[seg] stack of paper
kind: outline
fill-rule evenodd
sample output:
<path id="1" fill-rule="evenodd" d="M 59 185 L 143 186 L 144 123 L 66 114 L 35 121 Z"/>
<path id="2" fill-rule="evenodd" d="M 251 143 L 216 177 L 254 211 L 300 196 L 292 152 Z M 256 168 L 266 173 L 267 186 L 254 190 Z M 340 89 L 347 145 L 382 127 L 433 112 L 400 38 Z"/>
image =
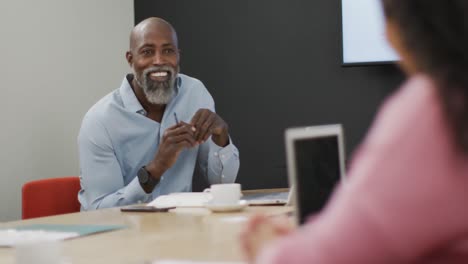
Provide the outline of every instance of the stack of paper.
<path id="1" fill-rule="evenodd" d="M 146 205 L 160 208 L 169 207 L 204 207 L 204 205 L 212 199 L 212 195 L 210 193 L 200 192 L 189 192 L 185 193 L 174 193 L 166 195 L 161 195 L 151 202 Z"/>

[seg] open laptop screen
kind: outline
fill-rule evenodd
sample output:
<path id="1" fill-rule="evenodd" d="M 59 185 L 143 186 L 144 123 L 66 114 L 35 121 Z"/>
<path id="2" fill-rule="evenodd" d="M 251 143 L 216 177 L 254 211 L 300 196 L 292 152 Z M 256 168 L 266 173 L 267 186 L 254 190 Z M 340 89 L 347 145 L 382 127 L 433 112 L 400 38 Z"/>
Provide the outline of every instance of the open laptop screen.
<path id="1" fill-rule="evenodd" d="M 344 171 L 343 165 L 342 138 L 341 126 L 337 125 L 333 126 L 322 126 L 303 128 L 304 132 L 293 133 L 289 135 L 289 146 L 288 155 L 290 159 L 288 162 L 288 170 L 290 173 L 290 183 L 294 185 L 296 198 L 296 212 L 298 223 L 302 224 L 306 221 L 307 217 L 318 212 L 325 206 L 331 195 L 336 185 L 340 180 Z"/>

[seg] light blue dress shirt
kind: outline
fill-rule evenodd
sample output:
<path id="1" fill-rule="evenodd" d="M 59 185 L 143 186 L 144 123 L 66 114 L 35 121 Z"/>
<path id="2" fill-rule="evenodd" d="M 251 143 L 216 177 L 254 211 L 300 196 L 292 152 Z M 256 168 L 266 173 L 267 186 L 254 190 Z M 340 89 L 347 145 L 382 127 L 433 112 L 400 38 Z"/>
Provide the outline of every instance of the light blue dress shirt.
<path id="1" fill-rule="evenodd" d="M 210 138 L 201 145 L 181 152 L 175 164 L 163 174 L 160 181 L 151 194 L 146 194 L 138 181 L 137 172 L 141 167 L 147 165 L 155 156 L 165 130 L 176 123 L 174 112 L 179 120 L 189 123 L 198 109 L 205 108 L 215 111 L 213 98 L 202 83 L 198 80 L 182 74 L 178 74 L 176 89 L 173 99 L 167 104 L 161 123 L 156 122 L 146 116 L 146 112 L 137 99 L 129 82 L 133 76 L 129 75 L 123 80 L 120 88 L 112 92 L 100 100 L 88 111 L 83 119 L 78 139 L 80 166 L 81 189 L 78 195 L 82 210 L 89 210 L 119 206 L 143 202 L 148 202 L 158 196 L 175 192 L 187 192 L 192 190 L 192 179 L 197 162 L 202 173 L 211 184 L 218 183 L 231 183 L 235 181 L 239 167 L 239 154 L 231 139 L 229 145 L 223 148 L 215 144 Z"/>

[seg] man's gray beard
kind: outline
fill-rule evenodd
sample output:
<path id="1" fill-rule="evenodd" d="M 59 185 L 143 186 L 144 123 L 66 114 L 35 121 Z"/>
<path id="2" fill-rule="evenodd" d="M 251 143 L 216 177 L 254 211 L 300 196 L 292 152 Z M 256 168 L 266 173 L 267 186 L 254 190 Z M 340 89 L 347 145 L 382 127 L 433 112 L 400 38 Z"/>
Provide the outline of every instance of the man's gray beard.
<path id="1" fill-rule="evenodd" d="M 176 77 L 177 72 L 171 67 L 167 66 L 163 66 L 159 67 L 152 67 L 147 69 L 143 71 L 142 75 L 139 79 L 135 73 L 136 81 L 143 91 L 148 101 L 153 104 L 168 104 L 172 98 L 174 94 L 174 89 Z M 149 76 L 150 73 L 156 71 L 168 71 L 170 74 L 170 79 L 163 82 L 153 81 Z"/>

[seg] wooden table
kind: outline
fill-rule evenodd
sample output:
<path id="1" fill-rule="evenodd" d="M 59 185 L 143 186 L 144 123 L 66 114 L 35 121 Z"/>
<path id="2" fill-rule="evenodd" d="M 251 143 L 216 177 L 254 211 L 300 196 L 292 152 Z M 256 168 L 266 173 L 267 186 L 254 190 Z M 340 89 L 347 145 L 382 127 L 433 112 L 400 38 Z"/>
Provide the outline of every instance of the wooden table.
<path id="1" fill-rule="evenodd" d="M 254 206 L 235 213 L 214 213 L 204 208 L 178 208 L 166 213 L 126 213 L 120 212 L 119 208 L 115 208 L 19 221 L 9 222 L 2 224 L 1 228 L 30 224 L 74 224 L 125 225 L 129 227 L 115 231 L 71 239 L 62 242 L 62 255 L 74 264 L 85 263 L 148 263 L 153 260 L 164 259 L 171 259 L 205 261 L 243 261 L 239 241 L 239 233 L 248 217 L 255 213 L 263 213 L 273 215 L 282 214 L 292 211 L 292 207 L 280 206 Z M 0 248 L 0 263 L 5 264 L 14 263 L 14 248 Z"/>

